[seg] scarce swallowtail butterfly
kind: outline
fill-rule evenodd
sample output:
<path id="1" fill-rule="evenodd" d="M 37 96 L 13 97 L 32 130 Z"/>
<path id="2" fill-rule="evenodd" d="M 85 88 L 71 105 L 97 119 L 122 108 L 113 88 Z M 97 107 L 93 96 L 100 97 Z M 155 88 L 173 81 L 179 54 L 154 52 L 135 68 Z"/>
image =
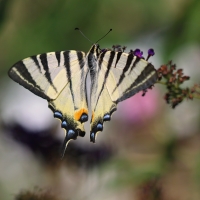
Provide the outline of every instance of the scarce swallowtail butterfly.
<path id="1" fill-rule="evenodd" d="M 54 117 L 61 120 L 61 127 L 66 130 L 66 134 L 62 148 L 62 154 L 63 156 L 68 143 L 71 139 L 75 139 L 79 136 L 85 136 L 84 124 L 89 118 L 89 109 L 91 109 L 90 136 L 90 141 L 94 143 L 97 133 L 103 130 L 103 123 L 106 121 L 110 121 L 112 113 L 116 110 L 118 103 L 132 96 L 140 91 L 145 91 L 157 81 L 157 73 L 153 65 L 143 58 L 134 54 L 133 52 L 125 53 L 123 51 L 105 50 L 100 50 L 99 44 L 94 43 L 87 54 L 81 51 L 69 50 L 70 51 L 51 52 L 29 57 L 14 64 L 8 73 L 9 77 L 35 94 L 47 100 L 49 108 L 53 111 Z M 90 90 L 90 104 L 88 103 L 87 96 L 86 80 L 88 73 L 90 76 L 91 83 Z"/>

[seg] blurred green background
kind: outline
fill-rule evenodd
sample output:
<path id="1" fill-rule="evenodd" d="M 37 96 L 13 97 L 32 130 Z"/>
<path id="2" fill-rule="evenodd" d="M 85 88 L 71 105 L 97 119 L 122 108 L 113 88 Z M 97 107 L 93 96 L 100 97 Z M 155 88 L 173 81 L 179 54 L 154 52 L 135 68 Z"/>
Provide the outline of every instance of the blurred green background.
<path id="1" fill-rule="evenodd" d="M 7 72 L 14 63 L 29 56 L 46 52 L 75 49 L 87 52 L 92 45 L 73 28 L 79 27 L 89 39 L 95 42 L 100 38 L 111 28 L 114 30 L 99 43 L 102 48 L 111 48 L 113 44 L 126 45 L 128 50 L 137 48 L 141 48 L 146 56 L 147 48 L 154 48 L 156 54 L 150 61 L 158 68 L 172 59 L 177 66 L 184 69 L 186 75 L 190 76 L 189 86 L 199 83 L 200 67 L 200 0 L 194 0 L 142 0 L 100 0 L 90 0 L 86 1 L 78 0 L 34 0 L 0 0 L 0 109 L 1 129 L 0 138 L 0 199 L 8 200 L 13 199 L 79 199 L 83 200 L 98 199 L 165 200 L 172 199 L 177 200 L 200 199 L 200 108 L 198 100 L 186 101 L 173 110 L 163 100 L 165 88 L 156 84 L 154 88 L 143 97 L 139 94 L 119 105 L 118 111 L 114 113 L 112 121 L 104 124 L 104 131 L 99 134 L 95 145 L 89 142 L 89 134 L 85 135 L 86 141 L 80 138 L 76 141 L 70 143 L 64 159 L 60 161 L 58 151 L 62 142 L 63 132 L 60 127 L 60 123 L 55 120 L 45 101 L 36 97 L 8 78 Z"/>

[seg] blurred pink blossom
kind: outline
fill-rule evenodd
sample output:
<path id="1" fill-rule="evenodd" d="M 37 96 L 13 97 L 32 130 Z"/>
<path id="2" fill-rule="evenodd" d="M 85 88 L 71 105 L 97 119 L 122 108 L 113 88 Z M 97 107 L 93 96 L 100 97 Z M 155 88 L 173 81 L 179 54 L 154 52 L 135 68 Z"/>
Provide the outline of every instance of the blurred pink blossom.
<path id="1" fill-rule="evenodd" d="M 140 92 L 132 97 L 120 103 L 118 106 L 116 117 L 118 120 L 120 117 L 120 121 L 124 120 L 122 121 L 125 123 L 133 123 L 137 124 L 138 123 L 143 124 L 145 121 L 150 119 L 155 116 L 158 110 L 158 91 L 155 90 L 155 88 L 151 89 L 153 90 L 148 90 L 148 92 L 144 95 L 146 96 L 142 96 L 143 92 Z"/>

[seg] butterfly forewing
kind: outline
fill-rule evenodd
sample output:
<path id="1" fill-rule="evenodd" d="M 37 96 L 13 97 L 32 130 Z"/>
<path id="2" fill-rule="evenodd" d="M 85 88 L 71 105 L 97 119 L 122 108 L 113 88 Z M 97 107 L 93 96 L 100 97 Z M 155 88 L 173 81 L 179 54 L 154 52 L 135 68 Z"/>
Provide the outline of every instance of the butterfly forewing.
<path id="1" fill-rule="evenodd" d="M 16 63 L 9 71 L 9 76 L 15 81 L 31 91 L 37 95 L 46 99 L 54 99 L 58 96 L 61 91 L 74 75 L 78 71 L 84 66 L 85 60 L 85 55 L 83 52 L 71 51 L 63 51 L 59 52 L 53 52 L 30 57 Z"/>
<path id="2" fill-rule="evenodd" d="M 127 96 L 127 93 L 133 95 L 138 92 L 146 89 L 155 83 L 157 79 L 157 74 L 155 68 L 149 63 L 145 60 L 134 55 L 120 52 L 116 52 L 114 57 L 113 60 L 110 72 L 106 80 L 106 86 L 108 90 L 112 100 L 113 101 L 117 103 L 126 99 L 130 97 L 131 96 Z M 105 55 L 101 64 L 101 68 L 103 68 L 105 72 L 106 71 L 108 70 L 108 65 L 111 54 L 111 51 L 107 51 Z M 119 58 L 119 53 L 121 53 Z"/>

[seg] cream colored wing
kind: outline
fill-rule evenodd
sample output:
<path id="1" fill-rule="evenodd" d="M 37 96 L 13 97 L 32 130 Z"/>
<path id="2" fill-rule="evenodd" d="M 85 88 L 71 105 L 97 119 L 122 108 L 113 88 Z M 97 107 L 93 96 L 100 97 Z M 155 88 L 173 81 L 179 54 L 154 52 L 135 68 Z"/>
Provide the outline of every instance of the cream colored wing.
<path id="1" fill-rule="evenodd" d="M 112 101 L 117 103 L 126 99 L 132 96 L 140 91 L 145 90 L 154 84 L 157 80 L 157 73 L 153 65 L 145 60 L 134 55 L 120 52 L 107 51 L 103 56 L 103 52 L 100 56 L 100 61 L 102 57 L 102 62 L 98 64 L 105 72 L 104 85 L 106 84 L 108 90 Z"/>
<path id="2" fill-rule="evenodd" d="M 85 64 L 85 53 L 78 51 L 62 51 L 60 52 L 53 52 L 30 57 L 16 63 L 9 71 L 9 76 L 15 81 L 31 91 L 32 92 L 37 95 L 48 100 L 49 106 L 54 113 L 54 117 L 59 118 L 62 122 L 61 126 L 66 130 L 66 135 L 62 150 L 63 154 L 67 144 L 70 139 L 76 139 L 78 135 L 84 136 L 85 132 L 83 124 L 85 122 L 88 120 L 88 108 L 86 94 L 86 77 L 88 72 L 88 68 Z"/>
<path id="3" fill-rule="evenodd" d="M 85 53 L 77 51 L 62 51 L 60 52 L 56 52 L 46 53 L 30 57 L 18 62 L 9 70 L 8 74 L 12 79 L 32 92 L 37 95 L 48 100 L 52 99 L 56 99 L 56 98 L 65 86 L 76 73 L 78 71 L 84 66 L 85 60 Z"/>
<path id="4" fill-rule="evenodd" d="M 91 123 L 91 141 L 95 143 L 95 137 L 97 132 L 103 130 L 103 121 L 110 120 L 112 112 L 116 110 L 117 104 L 122 101 L 132 96 L 141 90 L 145 90 L 154 84 L 157 80 L 157 74 L 155 69 L 152 64 L 149 63 L 145 60 L 135 56 L 132 54 L 123 53 L 123 52 L 106 51 L 101 53 L 98 60 L 98 66 L 95 78 L 91 78 L 93 84 L 91 88 L 91 106 L 93 115 Z"/>

